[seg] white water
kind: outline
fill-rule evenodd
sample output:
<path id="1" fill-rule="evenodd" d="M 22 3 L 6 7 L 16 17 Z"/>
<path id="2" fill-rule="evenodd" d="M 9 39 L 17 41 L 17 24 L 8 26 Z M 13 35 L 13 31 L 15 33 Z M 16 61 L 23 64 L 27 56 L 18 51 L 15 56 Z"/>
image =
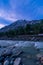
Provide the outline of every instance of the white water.
<path id="1" fill-rule="evenodd" d="M 37 46 L 39 48 L 43 48 L 43 42 L 39 42 L 29 41 L 17 41 L 5 40 L 0 40 L 0 45 L 3 46 L 13 45 L 18 46 L 23 46 L 21 47 L 26 46 L 34 45 L 34 43 L 36 47 Z"/>

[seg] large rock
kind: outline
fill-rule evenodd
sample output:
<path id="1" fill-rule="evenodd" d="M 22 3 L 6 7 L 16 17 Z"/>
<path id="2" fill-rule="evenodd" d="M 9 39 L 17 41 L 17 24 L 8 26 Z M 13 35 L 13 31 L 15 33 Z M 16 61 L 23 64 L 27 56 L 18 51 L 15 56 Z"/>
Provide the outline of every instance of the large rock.
<path id="1" fill-rule="evenodd" d="M 21 62 L 21 58 L 16 58 L 16 60 L 15 60 L 13 65 L 19 65 Z"/>

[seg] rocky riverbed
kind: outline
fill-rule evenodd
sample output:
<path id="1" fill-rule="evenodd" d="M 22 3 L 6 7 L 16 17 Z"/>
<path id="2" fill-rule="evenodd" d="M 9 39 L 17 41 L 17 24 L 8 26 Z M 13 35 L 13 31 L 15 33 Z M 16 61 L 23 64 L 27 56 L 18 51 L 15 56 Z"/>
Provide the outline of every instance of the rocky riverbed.
<path id="1" fill-rule="evenodd" d="M 9 45 L 11 46 L 6 46 L 0 47 L 0 65 L 42 65 L 43 63 L 41 63 L 40 56 L 41 56 L 42 58 L 43 54 L 40 50 L 40 49 L 35 48 L 34 46 L 26 47 L 16 47 L 13 45 Z M 41 55 L 38 55 L 39 54 Z"/>
<path id="2" fill-rule="evenodd" d="M 19 35 L 12 37 L 8 37 L 6 36 L 0 37 L 0 40 L 16 40 L 17 42 L 17 40 L 21 41 L 19 40 L 26 41 L 43 41 L 43 36 L 33 35 Z"/>

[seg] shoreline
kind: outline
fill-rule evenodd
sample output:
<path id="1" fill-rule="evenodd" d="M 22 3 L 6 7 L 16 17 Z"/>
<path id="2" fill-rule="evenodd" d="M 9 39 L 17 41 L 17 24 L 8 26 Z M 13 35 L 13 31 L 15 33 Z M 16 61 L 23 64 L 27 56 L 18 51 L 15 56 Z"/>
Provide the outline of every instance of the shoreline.
<path id="1" fill-rule="evenodd" d="M 43 36 L 33 35 L 18 35 L 14 37 L 9 37 L 3 36 L 5 37 L 0 37 L 0 40 L 8 40 L 19 41 L 43 41 Z"/>

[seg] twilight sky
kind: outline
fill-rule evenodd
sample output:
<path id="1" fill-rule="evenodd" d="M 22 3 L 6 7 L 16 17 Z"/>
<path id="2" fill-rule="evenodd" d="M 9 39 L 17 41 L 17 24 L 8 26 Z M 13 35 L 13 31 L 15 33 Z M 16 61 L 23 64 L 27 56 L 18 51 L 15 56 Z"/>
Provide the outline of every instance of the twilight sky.
<path id="1" fill-rule="evenodd" d="M 36 19 L 43 19 L 43 0 L 0 0 L 0 28 L 13 22 L 19 19 L 33 20 Z"/>

